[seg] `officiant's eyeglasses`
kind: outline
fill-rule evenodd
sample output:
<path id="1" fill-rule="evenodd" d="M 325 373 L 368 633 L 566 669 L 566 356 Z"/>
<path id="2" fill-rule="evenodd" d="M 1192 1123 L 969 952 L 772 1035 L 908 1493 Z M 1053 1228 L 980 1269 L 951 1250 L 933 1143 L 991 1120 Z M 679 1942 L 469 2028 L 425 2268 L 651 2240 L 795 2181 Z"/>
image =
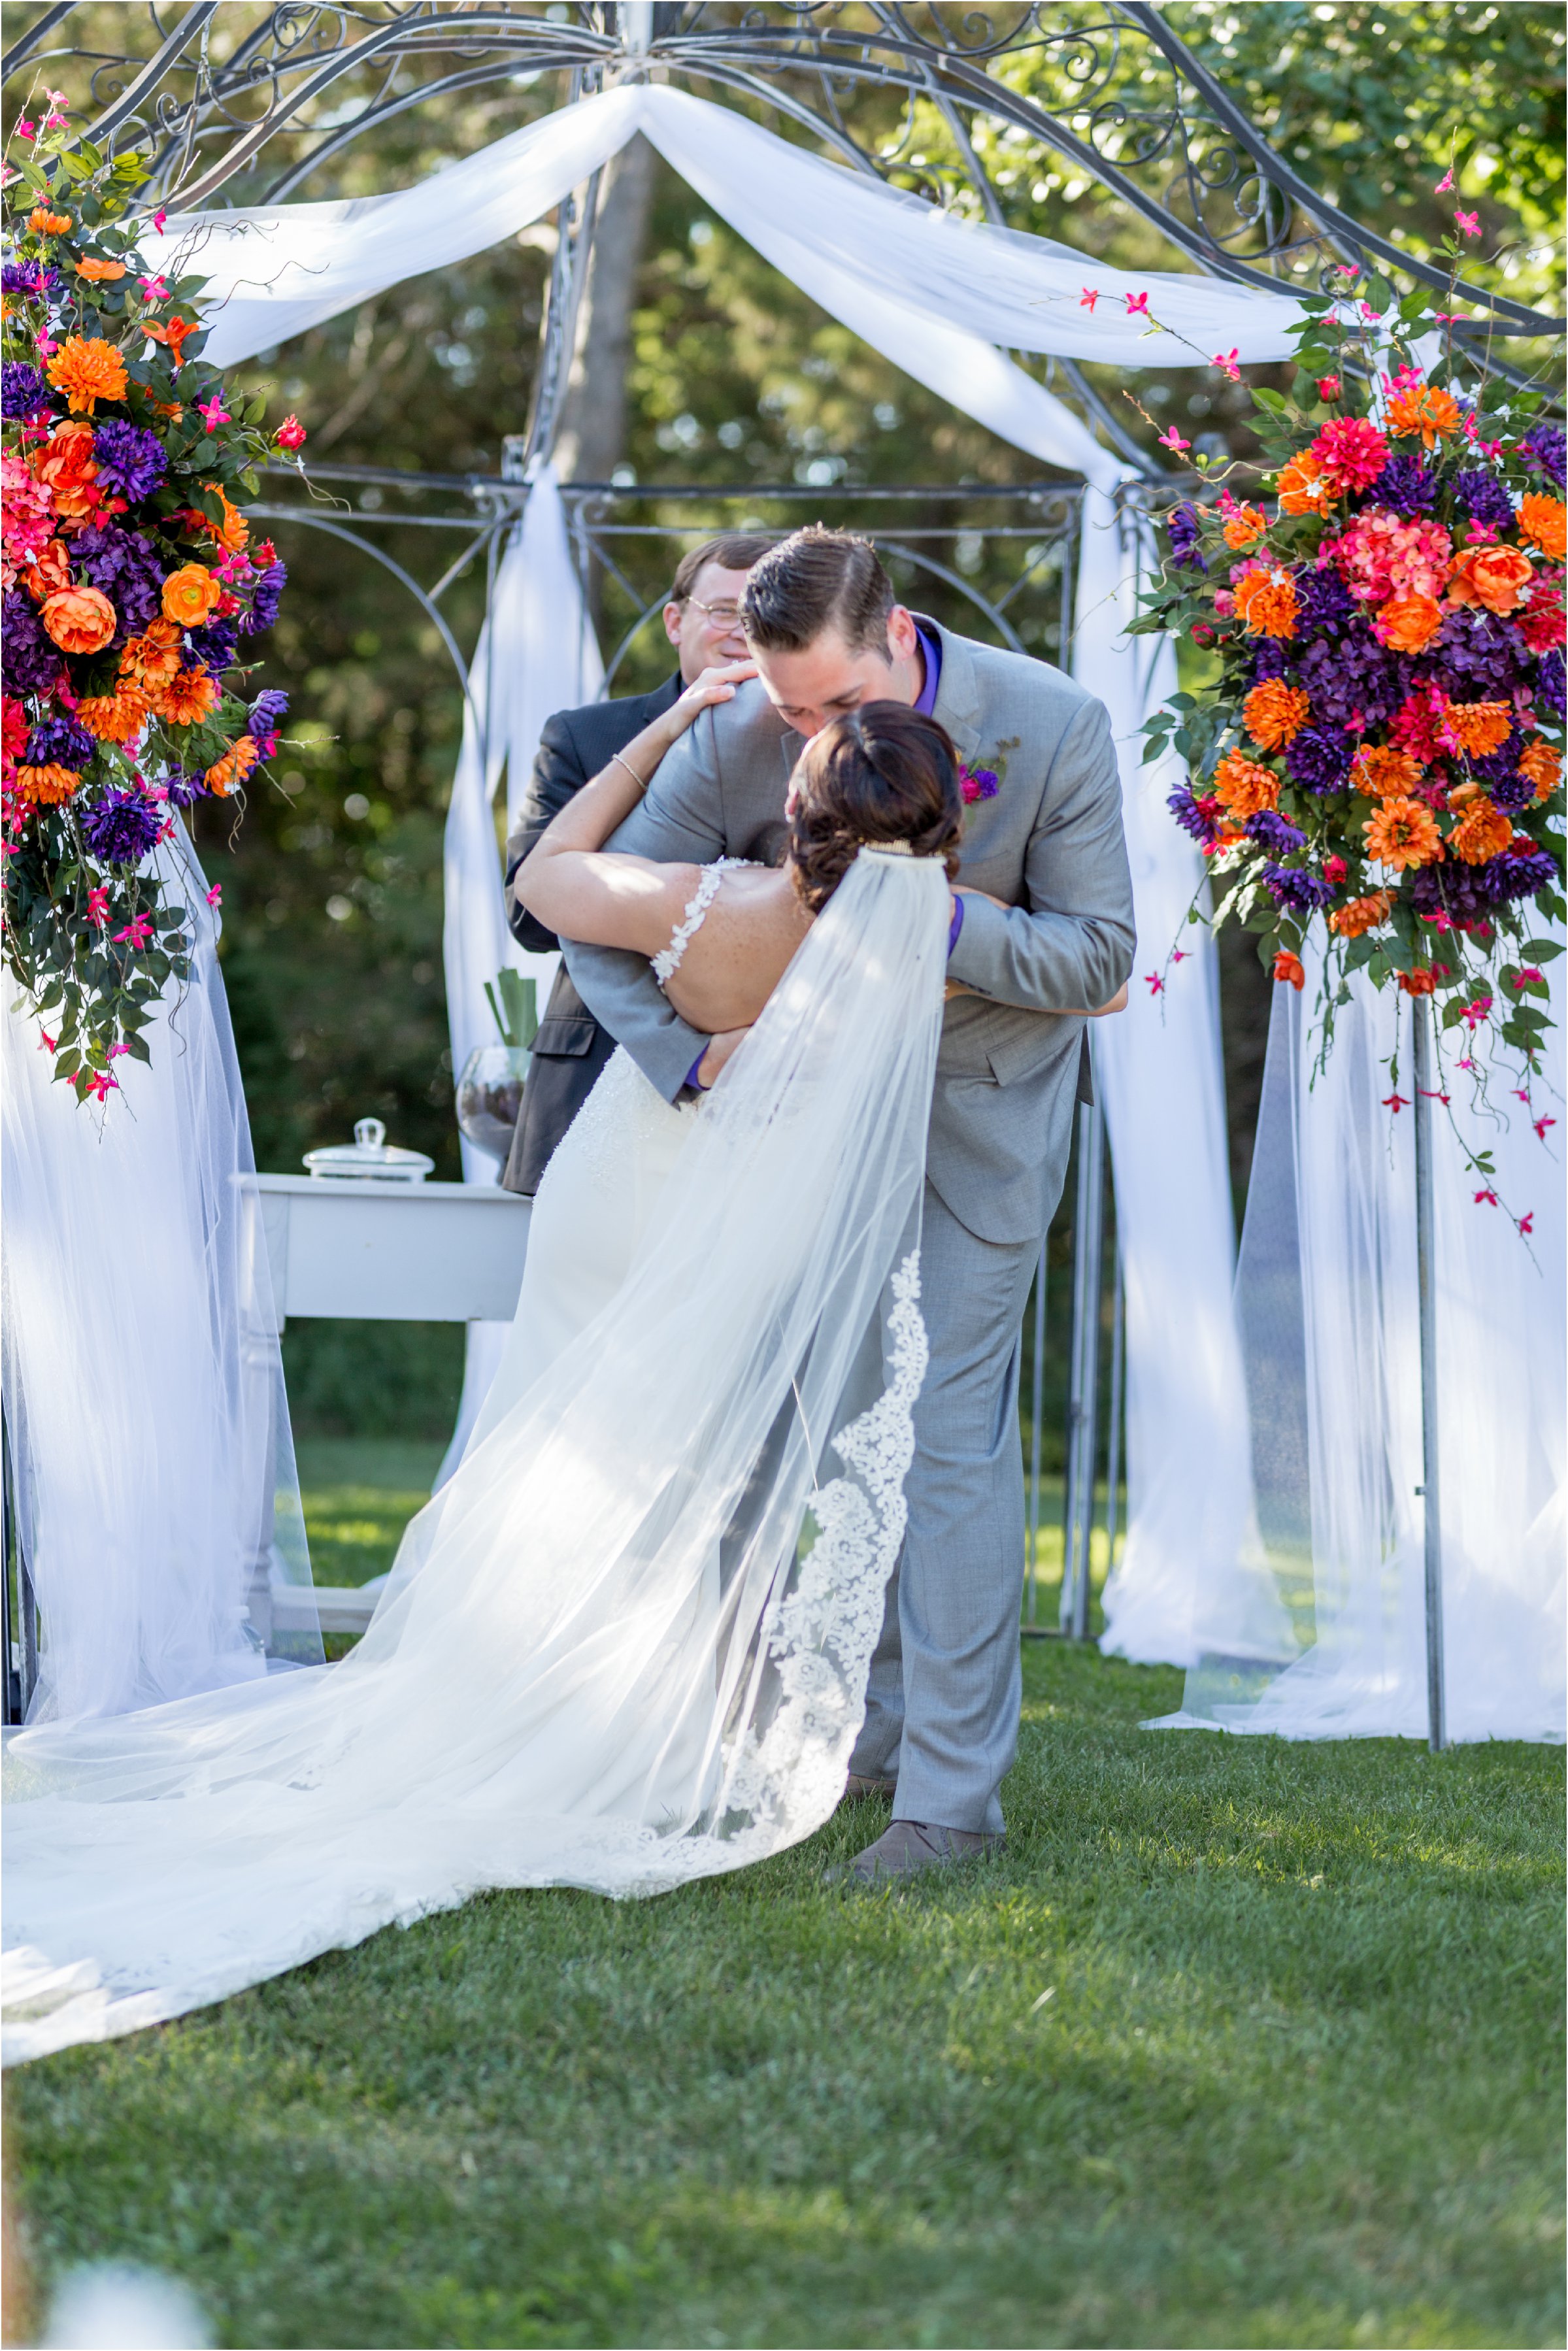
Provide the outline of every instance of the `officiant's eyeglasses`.
<path id="1" fill-rule="evenodd" d="M 710 604 L 694 596 L 688 596 L 685 601 L 706 613 L 711 621 L 725 627 L 734 626 L 741 618 L 741 607 L 735 602 L 727 601 Z"/>

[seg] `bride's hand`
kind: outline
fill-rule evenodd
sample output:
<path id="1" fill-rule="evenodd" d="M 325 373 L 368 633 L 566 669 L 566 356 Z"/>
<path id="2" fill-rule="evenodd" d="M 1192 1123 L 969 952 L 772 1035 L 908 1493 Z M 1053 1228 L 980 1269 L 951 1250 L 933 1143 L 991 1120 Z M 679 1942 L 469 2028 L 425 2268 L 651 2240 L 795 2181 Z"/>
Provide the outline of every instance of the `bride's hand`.
<path id="1" fill-rule="evenodd" d="M 744 1027 L 716 1033 L 710 1040 L 698 1066 L 697 1074 L 701 1089 L 706 1092 L 713 1086 L 718 1075 L 749 1031 L 747 1028 Z"/>
<path id="2" fill-rule="evenodd" d="M 686 730 L 702 710 L 713 705 L 732 699 L 738 684 L 758 674 L 755 662 L 748 658 L 706 669 L 685 689 L 666 715 L 672 740 Z"/>

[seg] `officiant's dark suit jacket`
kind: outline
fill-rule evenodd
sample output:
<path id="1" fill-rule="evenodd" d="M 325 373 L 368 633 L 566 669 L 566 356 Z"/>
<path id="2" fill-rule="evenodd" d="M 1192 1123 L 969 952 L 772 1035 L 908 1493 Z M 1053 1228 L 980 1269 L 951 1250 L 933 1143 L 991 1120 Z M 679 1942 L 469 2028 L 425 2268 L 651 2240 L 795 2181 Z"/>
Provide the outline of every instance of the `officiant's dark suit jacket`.
<path id="1" fill-rule="evenodd" d="M 507 845 L 506 895 L 508 924 L 518 943 L 534 953 L 556 950 L 559 940 L 517 904 L 512 886 L 517 870 L 554 817 L 636 734 L 674 703 L 683 686 L 678 672 L 652 694 L 612 700 L 557 713 L 546 722 L 518 822 Z M 592 1017 L 562 963 L 536 1038 L 522 1110 L 502 1179 L 505 1187 L 532 1196 L 548 1163 L 614 1050 L 615 1039 Z"/>

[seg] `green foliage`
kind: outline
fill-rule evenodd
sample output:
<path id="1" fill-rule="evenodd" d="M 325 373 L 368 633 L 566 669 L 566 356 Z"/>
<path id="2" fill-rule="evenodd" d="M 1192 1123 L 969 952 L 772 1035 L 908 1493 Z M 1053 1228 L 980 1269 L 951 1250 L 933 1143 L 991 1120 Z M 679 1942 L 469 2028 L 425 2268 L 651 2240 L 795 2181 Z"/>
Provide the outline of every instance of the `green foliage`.
<path id="1" fill-rule="evenodd" d="M 1561 1753 L 1495 1742 L 1432 1757 L 1412 1741 L 1304 1744 L 1140 1731 L 1138 1722 L 1179 1702 L 1180 1677 L 1048 1644 L 1025 1648 L 1025 1718 L 1001 1861 L 873 1896 L 822 1886 L 820 1870 L 878 1834 L 886 1813 L 859 1803 L 793 1853 L 653 1902 L 616 1904 L 566 1891 L 492 1896 L 318 1963 L 175 2026 L 22 2068 L 8 2086 L 9 2153 L 39 2301 L 68 2262 L 130 2256 L 189 2278 L 229 2345 L 1529 2345 L 1562 2339 Z"/>

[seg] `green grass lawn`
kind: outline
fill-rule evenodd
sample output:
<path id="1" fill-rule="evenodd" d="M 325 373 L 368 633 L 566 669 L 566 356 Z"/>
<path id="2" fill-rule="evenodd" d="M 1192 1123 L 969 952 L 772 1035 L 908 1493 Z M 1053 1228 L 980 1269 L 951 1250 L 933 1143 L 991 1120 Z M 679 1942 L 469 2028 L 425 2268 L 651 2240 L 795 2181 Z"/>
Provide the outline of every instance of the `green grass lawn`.
<path id="1" fill-rule="evenodd" d="M 1562 2341 L 1560 1752 L 1505 1744 L 1430 1756 L 1398 1741 L 1308 1747 L 1139 1731 L 1138 1719 L 1176 1706 L 1181 1679 L 1049 1643 L 1026 1649 L 1026 1718 L 1004 1858 L 894 1895 L 824 1888 L 820 1870 L 878 1831 L 874 1805 L 845 1811 L 810 1844 L 751 1872 L 624 1907 L 569 1891 L 495 1896 L 319 1963 L 180 2025 L 41 2063 L 8 2077 L 9 2157 L 40 2295 L 65 2262 L 129 2255 L 190 2278 L 227 2344 L 262 2346 L 610 2345 L 1546 2345 Z"/>

